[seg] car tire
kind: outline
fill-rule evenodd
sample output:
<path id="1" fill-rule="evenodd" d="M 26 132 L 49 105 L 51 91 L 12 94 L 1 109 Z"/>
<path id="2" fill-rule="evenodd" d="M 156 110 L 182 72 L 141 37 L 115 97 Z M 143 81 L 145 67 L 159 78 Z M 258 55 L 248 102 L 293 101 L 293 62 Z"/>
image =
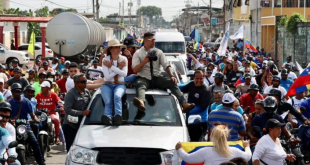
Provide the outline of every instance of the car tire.
<path id="1" fill-rule="evenodd" d="M 19 60 L 16 58 L 10 58 L 12 59 L 8 60 L 6 64 L 7 64 L 7 67 L 9 70 L 10 66 L 12 66 L 12 62 L 14 59 Z M 20 65 L 18 60 L 18 62 L 19 67 Z"/>
<path id="2" fill-rule="evenodd" d="M 37 55 L 36 57 L 36 61 L 38 58 L 41 62 L 42 58 L 42 55 Z"/>

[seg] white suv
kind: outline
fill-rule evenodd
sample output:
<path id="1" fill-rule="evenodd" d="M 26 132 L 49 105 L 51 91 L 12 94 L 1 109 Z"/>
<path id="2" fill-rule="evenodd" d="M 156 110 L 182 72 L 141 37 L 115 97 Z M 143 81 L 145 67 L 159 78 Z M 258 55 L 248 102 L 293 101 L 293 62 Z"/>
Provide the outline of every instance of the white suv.
<path id="1" fill-rule="evenodd" d="M 0 44 L 0 60 L 1 64 L 7 64 L 7 67 L 9 67 L 14 59 L 17 59 L 19 63 L 19 67 L 20 66 L 27 64 L 28 64 L 29 60 L 29 54 L 25 52 L 13 50 L 10 50 L 9 48 L 2 44 Z"/>
<path id="2" fill-rule="evenodd" d="M 145 165 L 152 164 L 169 165 L 171 164 L 176 142 L 189 142 L 189 136 L 184 117 L 176 97 L 170 93 L 160 90 L 146 90 L 146 112 L 140 112 L 133 106 L 132 99 L 136 96 L 135 89 L 126 89 L 126 93 L 122 99 L 123 113 L 122 112 L 123 121 L 120 126 L 106 126 L 101 123 L 101 117 L 104 113 L 104 103 L 101 96 L 100 88 L 94 95 L 88 107 L 91 111 L 90 116 L 82 119 L 80 127 L 73 144 L 68 154 L 66 162 L 67 165 L 88 164 L 126 164 Z"/>
<path id="3" fill-rule="evenodd" d="M 36 59 L 41 59 L 42 55 L 42 46 L 41 46 L 37 44 L 35 44 L 35 53 Z M 50 58 L 52 58 L 54 55 L 53 51 L 50 48 L 46 47 L 45 50 L 45 57 Z M 27 52 L 28 50 L 28 48 L 29 44 L 23 44 L 25 45 L 20 45 L 18 48 L 19 51 L 22 51 Z M 34 59 L 33 55 L 30 53 L 29 53 L 31 61 L 33 59 Z"/>

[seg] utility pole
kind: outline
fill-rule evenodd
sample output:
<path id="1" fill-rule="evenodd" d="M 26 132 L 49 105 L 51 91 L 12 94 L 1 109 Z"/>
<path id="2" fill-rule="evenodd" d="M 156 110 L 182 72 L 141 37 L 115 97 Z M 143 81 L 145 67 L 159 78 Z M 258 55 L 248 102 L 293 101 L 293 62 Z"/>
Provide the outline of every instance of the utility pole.
<path id="1" fill-rule="evenodd" d="M 94 16 L 93 14 L 93 20 L 97 20 L 95 18 L 95 0 L 92 0 L 92 4 L 93 12 Z"/>
<path id="2" fill-rule="evenodd" d="M 99 11 L 100 5 L 99 4 L 99 0 L 96 0 L 96 20 L 98 23 L 99 19 Z"/>
<path id="3" fill-rule="evenodd" d="M 129 22 L 129 26 L 131 26 L 131 9 L 133 5 L 132 0 L 130 0 L 130 2 L 128 4 L 129 8 L 128 8 Z"/>
<path id="4" fill-rule="evenodd" d="M 211 0 L 210 1 L 210 41 L 212 38 L 212 4 Z M 224 0 L 224 1 L 225 1 L 226 0 Z"/>
<path id="5" fill-rule="evenodd" d="M 118 15 L 119 19 L 119 23 L 120 23 L 121 17 L 121 2 L 119 2 L 119 11 Z"/>
<path id="6" fill-rule="evenodd" d="M 141 15 L 140 17 L 141 14 L 139 10 L 140 8 L 141 0 L 137 0 L 138 11 L 139 11 L 137 14 L 136 22 L 138 23 L 136 23 L 139 28 L 140 26 L 138 25 L 141 25 L 140 20 Z"/>
<path id="7" fill-rule="evenodd" d="M 198 2 L 197 15 L 197 28 L 199 28 L 199 2 Z"/>
<path id="8" fill-rule="evenodd" d="M 123 4 L 122 9 L 122 24 L 124 27 L 124 0 L 122 0 L 122 6 Z"/>

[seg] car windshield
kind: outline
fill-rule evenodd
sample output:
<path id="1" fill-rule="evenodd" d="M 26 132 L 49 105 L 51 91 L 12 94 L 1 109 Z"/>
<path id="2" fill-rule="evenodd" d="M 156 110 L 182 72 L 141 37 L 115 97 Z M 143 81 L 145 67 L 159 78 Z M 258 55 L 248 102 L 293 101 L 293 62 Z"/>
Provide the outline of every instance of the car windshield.
<path id="1" fill-rule="evenodd" d="M 185 73 L 183 65 L 181 61 L 170 61 L 176 66 L 177 71 L 178 71 L 182 74 L 180 75 L 185 75 Z"/>
<path id="2" fill-rule="evenodd" d="M 2 47 L 4 49 L 9 50 L 9 48 L 4 45 L 1 44 L 0 47 Z"/>
<path id="3" fill-rule="evenodd" d="M 178 111 L 173 97 L 170 95 L 162 96 L 164 95 L 146 95 L 146 100 L 145 106 L 146 104 L 146 109 L 144 113 L 139 112 L 135 106 L 133 105 L 132 101 L 135 96 L 134 94 L 127 94 L 122 98 L 123 110 L 122 114 L 123 120 L 122 125 L 143 125 L 166 126 L 181 126 L 180 115 Z M 101 96 L 101 94 L 97 94 L 92 103 L 90 108 L 91 112 L 91 116 L 87 117 L 84 124 L 88 125 L 99 124 L 101 125 L 101 117 L 104 113 L 104 102 Z M 152 103 L 155 99 L 155 104 L 151 107 Z"/>
<path id="4" fill-rule="evenodd" d="M 155 42 L 155 47 L 161 50 L 165 53 L 181 53 L 185 54 L 185 47 L 184 42 Z"/>

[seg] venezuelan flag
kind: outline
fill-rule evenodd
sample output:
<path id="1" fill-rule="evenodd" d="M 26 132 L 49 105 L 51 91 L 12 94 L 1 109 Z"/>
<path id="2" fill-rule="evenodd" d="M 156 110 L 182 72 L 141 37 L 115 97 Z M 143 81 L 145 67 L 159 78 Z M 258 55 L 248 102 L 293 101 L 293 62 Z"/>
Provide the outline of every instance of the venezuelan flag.
<path id="1" fill-rule="evenodd" d="M 211 142 L 182 142 L 182 147 L 184 151 L 188 153 L 192 153 L 197 151 L 202 148 L 207 147 L 212 147 L 213 145 L 213 143 Z M 230 141 L 228 142 L 229 146 L 238 148 L 239 149 L 243 151 L 244 151 L 244 149 L 242 141 Z M 181 165 L 203 165 L 204 163 L 204 162 L 196 164 L 190 164 L 183 161 L 182 161 Z"/>
<path id="2" fill-rule="evenodd" d="M 256 49 L 247 38 L 245 41 L 245 47 L 249 49 L 250 49 L 256 53 L 257 53 L 257 50 Z"/>

